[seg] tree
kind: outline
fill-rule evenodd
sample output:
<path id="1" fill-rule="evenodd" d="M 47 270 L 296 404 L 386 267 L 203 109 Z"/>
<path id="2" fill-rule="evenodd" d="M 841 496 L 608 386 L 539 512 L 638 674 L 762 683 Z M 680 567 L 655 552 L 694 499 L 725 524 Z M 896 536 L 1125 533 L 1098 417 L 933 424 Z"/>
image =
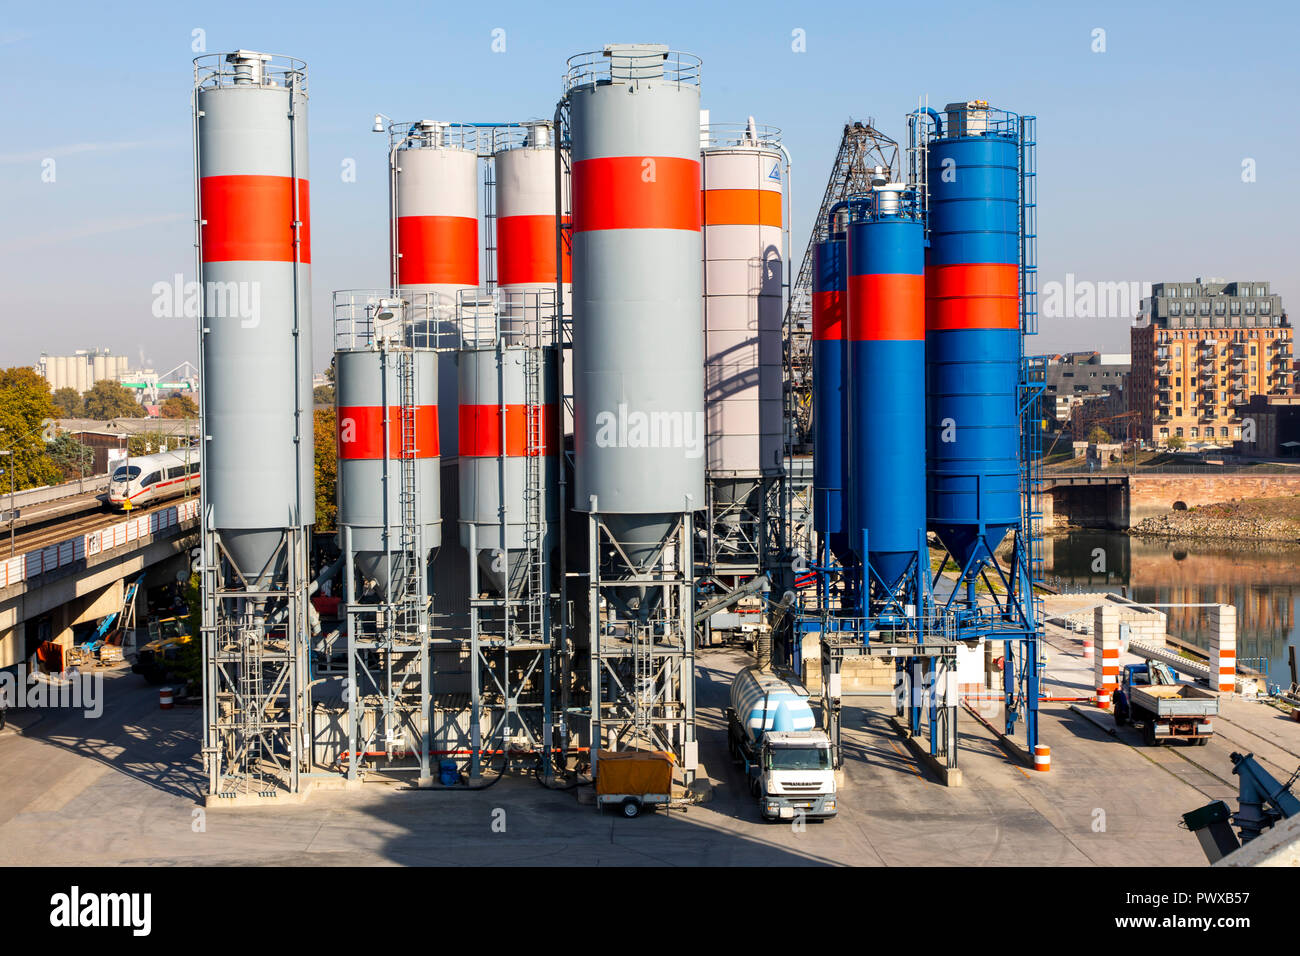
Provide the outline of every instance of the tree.
<path id="1" fill-rule="evenodd" d="M 314 414 L 315 496 L 316 516 L 315 531 L 319 533 L 334 532 L 337 514 L 336 494 L 337 480 L 336 416 L 334 407 L 315 409 Z"/>
<path id="2" fill-rule="evenodd" d="M 31 368 L 15 367 L 0 371 L 0 449 L 11 453 L 0 458 L 0 465 L 6 472 L 0 491 L 9 491 L 11 467 L 13 486 L 16 490 L 56 483 L 61 473 L 47 452 L 46 442 L 54 440 L 55 422 L 58 412 L 52 400 L 48 383 Z"/>
<path id="3" fill-rule="evenodd" d="M 89 419 L 105 420 L 120 417 L 145 417 L 146 411 L 137 401 L 134 393 L 113 380 L 105 379 L 96 382 L 84 395 L 84 412 Z"/>
<path id="4" fill-rule="evenodd" d="M 313 401 L 316 406 L 333 406 L 335 401 L 335 389 L 333 385 L 322 385 L 314 387 L 313 394 Z"/>
<path id="5" fill-rule="evenodd" d="M 180 393 L 174 393 L 163 402 L 160 407 L 160 417 L 171 419 L 192 419 L 198 417 L 199 409 L 196 403 L 190 397 Z"/>
<path id="6" fill-rule="evenodd" d="M 79 442 L 71 433 L 63 432 L 48 446 L 48 454 L 61 473 L 64 481 L 71 481 L 93 472 L 94 452 Z"/>
<path id="7" fill-rule="evenodd" d="M 1096 444 L 1108 444 L 1113 441 L 1112 436 L 1104 429 L 1099 425 L 1094 425 L 1088 434 L 1087 439 L 1089 443 Z"/>
<path id="8" fill-rule="evenodd" d="M 1169 450 L 1174 451 L 1180 451 L 1186 447 L 1186 441 L 1180 436 L 1175 435 L 1169 438 L 1166 443 Z"/>
<path id="9" fill-rule="evenodd" d="M 52 400 L 58 410 L 62 413 L 60 417 L 69 418 L 79 418 L 84 414 L 84 402 L 79 392 L 69 387 L 63 387 L 53 393 Z"/>
<path id="10" fill-rule="evenodd" d="M 163 450 L 165 444 L 169 450 L 173 450 L 183 443 L 183 440 L 174 435 L 170 436 L 157 431 L 129 436 L 127 446 L 130 457 L 137 457 L 154 454 Z"/>

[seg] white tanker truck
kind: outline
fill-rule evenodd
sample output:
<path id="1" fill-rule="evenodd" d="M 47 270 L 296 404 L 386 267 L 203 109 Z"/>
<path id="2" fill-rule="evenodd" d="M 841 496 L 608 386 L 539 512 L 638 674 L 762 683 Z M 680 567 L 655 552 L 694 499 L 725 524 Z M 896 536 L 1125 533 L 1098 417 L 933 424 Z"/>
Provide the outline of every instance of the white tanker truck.
<path id="1" fill-rule="evenodd" d="M 772 672 L 753 666 L 741 670 L 731 686 L 731 706 L 727 709 L 729 748 L 732 757 L 743 764 L 751 793 L 759 799 L 760 812 L 764 820 L 794 819 L 798 814 L 808 818 L 831 818 L 837 814 L 837 797 L 830 742 L 826 734 L 816 728 L 815 717 L 809 705 L 807 692 Z"/>

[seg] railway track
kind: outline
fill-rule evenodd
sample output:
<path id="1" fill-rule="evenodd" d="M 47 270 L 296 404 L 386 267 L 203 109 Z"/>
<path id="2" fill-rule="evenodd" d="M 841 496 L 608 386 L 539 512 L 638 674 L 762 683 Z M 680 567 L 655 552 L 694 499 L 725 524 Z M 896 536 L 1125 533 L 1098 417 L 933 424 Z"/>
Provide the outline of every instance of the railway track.
<path id="1" fill-rule="evenodd" d="M 131 518 L 166 509 L 185 499 L 177 497 L 139 508 L 128 513 L 103 511 L 77 517 L 17 534 L 14 541 L 13 551 L 17 555 L 47 547 L 92 531 L 118 524 Z M 0 555 L 7 555 L 7 541 L 0 540 Z"/>

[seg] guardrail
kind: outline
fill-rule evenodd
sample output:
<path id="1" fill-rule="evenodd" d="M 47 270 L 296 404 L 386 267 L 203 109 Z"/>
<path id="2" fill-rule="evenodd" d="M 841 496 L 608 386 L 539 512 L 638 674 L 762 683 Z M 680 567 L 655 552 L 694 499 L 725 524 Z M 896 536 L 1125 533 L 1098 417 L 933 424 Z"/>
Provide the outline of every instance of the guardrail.
<path id="1" fill-rule="evenodd" d="M 160 533 L 197 517 L 199 513 L 199 498 L 191 498 L 172 506 L 132 518 L 117 524 L 95 530 L 0 562 L 0 590 L 86 559 Z"/>
<path id="2" fill-rule="evenodd" d="M 13 507 L 20 509 L 34 505 L 95 491 L 102 490 L 107 484 L 108 472 L 98 474 L 87 475 L 82 479 L 76 479 L 56 485 L 35 487 L 16 492 L 12 497 Z M 9 511 L 11 496 L 0 488 L 0 507 Z"/>
<path id="3" fill-rule="evenodd" d="M 1058 465 L 1045 465 L 1043 471 L 1044 477 L 1126 477 L 1134 475 L 1159 474 L 1178 474 L 1201 475 L 1207 474 L 1234 475 L 1292 475 L 1300 477 L 1300 460 L 1294 465 L 1266 462 L 1257 464 L 1241 463 L 1222 465 L 1193 465 L 1123 466 L 1119 464 L 1091 471 L 1085 469 L 1057 470 Z"/>

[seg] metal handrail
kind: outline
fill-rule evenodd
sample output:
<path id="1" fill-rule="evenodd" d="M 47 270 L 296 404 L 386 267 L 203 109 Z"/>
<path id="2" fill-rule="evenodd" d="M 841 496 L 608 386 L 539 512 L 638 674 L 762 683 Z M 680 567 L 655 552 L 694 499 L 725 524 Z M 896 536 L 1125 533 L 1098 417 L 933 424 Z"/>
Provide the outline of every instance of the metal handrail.
<path id="1" fill-rule="evenodd" d="M 701 147 L 706 149 L 711 148 L 759 148 L 778 149 L 781 144 L 781 128 L 761 124 L 737 123 L 711 123 L 701 127 Z"/>
<path id="2" fill-rule="evenodd" d="M 650 48 L 640 53 L 630 49 L 590 51 L 572 56 L 566 61 L 565 92 L 584 86 L 592 86 L 604 83 L 636 83 L 644 80 L 697 87 L 700 83 L 701 59 L 693 54 L 667 50 L 661 52 Z M 623 65 L 615 67 L 615 61 L 620 61 Z"/>
<path id="3" fill-rule="evenodd" d="M 308 91 L 307 82 L 307 65 L 305 61 L 290 56 L 249 51 L 237 51 L 230 53 L 217 53 L 205 54 L 194 59 L 195 89 L 202 90 L 236 86 L 257 86 L 273 88 L 287 87 L 296 76 L 296 88 L 306 95 Z M 229 58 L 244 52 L 263 58 L 257 82 L 250 82 L 246 72 L 233 64 Z"/>

